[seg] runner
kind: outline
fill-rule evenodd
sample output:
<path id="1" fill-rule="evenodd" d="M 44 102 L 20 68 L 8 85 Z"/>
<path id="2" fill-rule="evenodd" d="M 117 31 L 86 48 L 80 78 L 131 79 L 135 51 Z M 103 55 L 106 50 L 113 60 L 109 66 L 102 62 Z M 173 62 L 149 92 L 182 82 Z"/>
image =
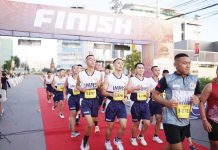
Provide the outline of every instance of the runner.
<path id="1" fill-rule="evenodd" d="M 107 122 L 106 140 L 105 143 L 106 150 L 111 150 L 113 149 L 111 145 L 110 138 L 114 124 L 114 121 L 116 117 L 120 120 L 119 121 L 120 127 L 118 131 L 117 136 L 114 140 L 114 144 L 116 145 L 118 150 L 123 150 L 124 148 L 122 144 L 121 139 L 124 135 L 127 121 L 127 114 L 124 102 L 127 100 L 127 92 L 126 87 L 128 83 L 128 78 L 127 76 L 123 74 L 123 60 L 119 58 L 118 58 L 113 61 L 114 69 L 115 69 L 114 73 L 107 76 L 103 85 L 103 89 L 102 94 L 108 98 L 105 115 L 105 119 Z"/>
<path id="2" fill-rule="evenodd" d="M 132 137 L 130 141 L 133 146 L 138 146 L 138 144 L 136 138 L 137 134 L 137 130 L 139 126 L 140 120 L 144 121 L 143 122 L 143 126 L 137 138 L 139 139 L 140 143 L 144 146 L 148 145 L 144 138 L 144 134 L 150 124 L 150 115 L 148 103 L 146 101 L 148 100 L 150 93 L 150 83 L 148 78 L 143 77 L 144 71 L 145 71 L 143 63 L 137 63 L 135 66 L 135 77 L 131 77 L 127 86 L 128 88 L 128 93 L 132 93 L 131 94 L 130 98 L 133 104 L 132 104 L 131 108 L 131 112 L 133 124 L 132 131 Z"/>
<path id="3" fill-rule="evenodd" d="M 54 96 L 53 98 L 54 102 L 54 106 L 52 106 L 52 110 L 56 110 L 55 109 L 58 105 L 59 102 L 60 104 L 60 110 L 59 117 L 63 119 L 64 117 L 63 111 L 64 107 L 64 93 L 63 93 L 65 81 L 66 81 L 65 72 L 65 70 L 64 69 L 60 69 L 59 74 L 58 72 L 58 76 L 55 76 L 52 82 L 52 87 L 54 90 Z"/>
<path id="4" fill-rule="evenodd" d="M 63 99 L 67 99 L 67 96 L 68 98 L 68 104 L 70 112 L 69 123 L 69 127 L 71 130 L 71 137 L 76 137 L 80 135 L 80 133 L 75 130 L 76 115 L 80 108 L 80 91 L 76 89 L 76 85 L 79 71 L 77 65 L 73 65 L 71 71 L 71 76 L 68 77 L 65 83 L 65 90 L 64 88 L 65 98 Z M 68 96 L 67 95 L 68 93 Z"/>
<path id="5" fill-rule="evenodd" d="M 100 72 L 95 70 L 95 63 L 96 61 L 94 56 L 92 55 L 88 55 L 86 58 L 87 68 L 86 70 L 79 73 L 79 76 L 77 82 L 77 89 L 82 92 L 82 98 L 83 98 L 81 106 L 82 115 L 85 117 L 86 122 L 86 126 L 84 135 L 80 148 L 81 150 L 85 150 L 89 149 L 88 139 L 91 133 L 91 129 L 92 129 L 94 123 L 94 119 L 98 116 L 98 108 L 97 89 L 100 88 L 102 78 Z"/>
<path id="6" fill-rule="evenodd" d="M 169 71 L 165 69 L 164 71 L 163 69 L 162 76 L 163 77 L 164 77 L 168 75 L 169 75 Z M 161 120 L 160 129 L 163 130 L 163 124 Z M 164 92 L 162 94 L 164 99 L 165 97 L 166 99 L 166 93 Z M 165 111 L 165 107 L 162 107 L 162 116 L 164 111 Z"/>
<path id="7" fill-rule="evenodd" d="M 104 81 L 104 77 L 105 75 L 103 71 L 102 73 L 102 68 L 103 70 L 102 66 L 102 62 L 100 61 L 96 61 L 95 70 L 99 71 L 101 73 L 102 77 L 102 84 Z M 97 97 L 99 101 L 99 104 L 98 111 L 102 105 L 103 99 L 104 101 L 104 96 L 103 96 L 100 88 L 98 91 L 97 89 Z M 95 133 L 100 132 L 100 130 L 98 124 L 98 119 L 97 117 L 94 121 L 95 127 Z M 102 85 L 101 86 L 102 88 Z"/>
<path id="8" fill-rule="evenodd" d="M 202 118 L 202 123 L 204 127 L 204 128 L 208 133 L 209 140 L 210 142 L 210 146 L 211 150 L 217 150 L 218 148 L 218 91 L 218 65 L 217 67 L 216 73 L 217 77 L 212 81 L 212 83 L 207 84 L 203 90 L 200 99 L 201 100 L 199 106 L 200 113 Z M 207 107 L 206 112 L 204 105 L 207 101 Z"/>
<path id="9" fill-rule="evenodd" d="M 76 118 L 76 125 L 79 125 L 80 121 L 80 109 L 77 113 Z M 82 65 L 80 64 L 76 65 L 78 66 L 78 72 L 82 72 L 84 69 Z M 80 105 L 81 107 L 82 97 L 81 95 L 82 95 L 80 91 Z"/>
<path id="10" fill-rule="evenodd" d="M 151 98 L 149 102 L 149 108 L 151 116 L 151 124 L 153 121 L 154 116 L 156 120 L 154 136 L 153 137 L 153 141 L 157 142 L 158 143 L 163 143 L 163 141 L 159 138 L 158 133 L 160 129 L 162 118 L 162 109 L 163 105 L 159 103 L 156 102 Z M 151 78 L 150 76 L 150 84 L 152 89 L 154 89 L 158 83 L 159 80 L 160 70 L 158 67 L 159 66 L 153 66 L 152 68 L 151 66 L 152 76 Z"/>
<path id="11" fill-rule="evenodd" d="M 167 76 L 162 78 L 159 82 L 152 94 L 152 98 L 156 101 L 166 106 L 163 116 L 163 123 L 166 139 L 169 144 L 166 149 L 172 150 L 176 149 L 177 150 L 183 150 L 182 142 L 184 139 L 186 134 L 189 129 L 188 124 L 189 126 L 189 121 L 191 109 L 191 104 L 198 104 L 199 100 L 198 96 L 201 92 L 200 89 L 200 85 L 198 79 L 194 76 L 190 75 L 190 67 L 191 61 L 188 55 L 183 53 L 175 55 L 174 61 L 174 65 L 176 68 L 176 72 Z M 166 100 L 160 94 L 165 91 L 166 93 Z"/>
<path id="12" fill-rule="evenodd" d="M 48 70 L 47 75 L 45 75 L 44 82 L 44 88 L 46 88 L 47 97 L 48 103 L 51 103 L 51 98 L 53 95 L 53 89 L 51 85 L 52 82 L 54 77 L 53 76 L 50 70 L 49 72 Z"/>

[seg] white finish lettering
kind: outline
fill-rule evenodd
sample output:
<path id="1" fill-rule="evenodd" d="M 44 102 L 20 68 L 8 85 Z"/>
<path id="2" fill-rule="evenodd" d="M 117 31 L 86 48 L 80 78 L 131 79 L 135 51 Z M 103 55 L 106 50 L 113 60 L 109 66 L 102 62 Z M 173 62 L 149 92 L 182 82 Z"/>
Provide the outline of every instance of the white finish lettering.
<path id="1" fill-rule="evenodd" d="M 71 30 L 76 30 L 75 27 L 74 28 L 76 22 L 80 22 L 78 24 L 78 30 L 83 31 L 87 30 L 86 29 L 87 21 L 87 15 L 85 14 L 73 13 L 69 13 L 67 21 L 66 29 Z"/>
<path id="2" fill-rule="evenodd" d="M 96 15 L 91 15 L 89 18 L 88 31 L 91 32 L 95 32 L 97 22 L 97 18 L 98 19 Z"/>
<path id="3" fill-rule="evenodd" d="M 99 25 L 97 29 L 97 32 L 106 33 L 112 33 L 113 28 L 113 24 L 114 18 L 112 17 L 100 16 L 99 19 Z"/>
<path id="4" fill-rule="evenodd" d="M 129 35 L 130 33 L 131 35 L 132 21 L 131 19 L 126 20 L 128 19 L 125 20 L 120 18 L 117 18 L 115 24 L 115 31 L 113 31 L 117 34 L 122 34 L 122 32 L 123 30 L 123 34 Z"/>
<path id="5" fill-rule="evenodd" d="M 57 16 L 56 23 L 55 24 L 55 28 L 57 28 L 62 29 L 64 24 L 66 12 L 60 11 L 58 11 Z"/>
<path id="6" fill-rule="evenodd" d="M 54 15 L 54 11 L 52 10 L 39 9 L 38 11 L 37 9 L 36 16 L 34 23 L 34 26 L 37 27 L 42 27 L 42 24 L 45 23 L 51 23 L 51 17 L 45 17 L 46 15 L 50 16 Z"/>

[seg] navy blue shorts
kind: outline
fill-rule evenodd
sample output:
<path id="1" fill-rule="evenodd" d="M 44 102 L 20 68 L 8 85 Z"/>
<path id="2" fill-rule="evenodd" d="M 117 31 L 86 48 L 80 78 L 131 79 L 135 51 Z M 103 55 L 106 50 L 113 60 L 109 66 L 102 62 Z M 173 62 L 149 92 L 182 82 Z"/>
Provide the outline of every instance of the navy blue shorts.
<path id="1" fill-rule="evenodd" d="M 103 102 L 104 98 L 104 97 L 101 92 L 102 91 L 97 91 L 97 95 L 99 102 L 99 106 L 101 106 Z"/>
<path id="2" fill-rule="evenodd" d="M 63 92 L 55 91 L 54 93 L 54 97 L 53 98 L 54 102 L 56 102 L 63 101 L 64 100 L 64 96 Z"/>
<path id="3" fill-rule="evenodd" d="M 98 99 L 87 99 L 83 98 L 81 105 L 81 111 L 83 116 L 87 115 L 91 115 L 93 117 L 97 117 L 98 115 L 98 105 L 99 107 L 98 103 L 99 103 Z"/>
<path id="4" fill-rule="evenodd" d="M 151 100 L 149 102 L 149 108 L 151 117 L 152 116 L 158 114 L 158 115 L 162 115 L 162 111 L 163 105 L 155 101 Z"/>
<path id="5" fill-rule="evenodd" d="M 116 116 L 119 120 L 121 118 L 127 118 L 127 114 L 126 110 L 125 105 L 122 101 L 115 101 L 111 100 L 107 106 L 106 109 L 105 116 L 105 120 L 108 122 L 114 122 Z"/>
<path id="6" fill-rule="evenodd" d="M 131 109 L 132 120 L 133 122 L 137 122 L 141 120 L 141 119 L 146 120 L 150 120 L 150 115 L 149 106 L 147 102 L 146 101 L 144 102 L 139 102 L 135 101 L 132 106 Z"/>
<path id="7" fill-rule="evenodd" d="M 46 84 L 46 91 L 52 93 L 53 93 L 53 89 L 51 85 L 52 84 Z"/>
<path id="8" fill-rule="evenodd" d="M 68 99 L 68 103 L 69 109 L 70 111 L 74 110 L 79 111 L 80 107 L 80 96 L 78 95 L 79 96 L 75 96 L 71 95 Z"/>

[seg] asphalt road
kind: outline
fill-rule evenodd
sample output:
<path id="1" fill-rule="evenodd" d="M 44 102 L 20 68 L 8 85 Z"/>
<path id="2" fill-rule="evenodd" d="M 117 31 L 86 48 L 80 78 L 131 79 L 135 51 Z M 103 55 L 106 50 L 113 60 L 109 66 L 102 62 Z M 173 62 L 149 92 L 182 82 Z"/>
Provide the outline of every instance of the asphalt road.
<path id="1" fill-rule="evenodd" d="M 46 150 L 45 141 L 42 124 L 42 120 L 41 115 L 39 109 L 39 103 L 37 89 L 42 86 L 42 81 L 38 76 L 32 75 L 28 75 L 18 86 L 8 90 L 8 100 L 4 103 L 5 113 L 4 117 L 0 121 L 0 131 L 4 134 L 10 134 L 6 137 L 12 142 L 10 143 L 5 139 L 0 140 L 0 150 Z M 192 137 L 194 141 L 203 145 L 209 147 L 208 139 L 207 134 L 203 129 L 201 122 L 201 120 L 191 120 L 191 129 Z"/>
<path id="2" fill-rule="evenodd" d="M 8 98 L 4 105 L 5 110 L 5 114 L 1 120 L 0 118 L 0 131 L 4 134 L 11 134 L 7 137 L 11 143 L 10 143 L 5 139 L 0 140 L 0 150 L 46 150 L 45 144 L 45 140 L 43 131 L 41 115 L 39 111 L 38 112 L 39 107 L 39 103 L 37 89 L 38 87 L 42 87 L 42 82 L 39 76 L 27 76 L 19 85 L 8 90 Z"/>

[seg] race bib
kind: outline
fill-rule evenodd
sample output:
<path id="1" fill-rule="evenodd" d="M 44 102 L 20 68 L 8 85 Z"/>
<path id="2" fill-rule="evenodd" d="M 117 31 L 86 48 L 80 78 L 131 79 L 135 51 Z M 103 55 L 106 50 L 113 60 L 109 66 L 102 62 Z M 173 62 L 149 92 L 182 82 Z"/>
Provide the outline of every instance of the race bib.
<path id="1" fill-rule="evenodd" d="M 76 89 L 74 89 L 73 91 L 72 89 L 73 95 L 79 95 L 80 93 L 80 91 Z"/>
<path id="2" fill-rule="evenodd" d="M 117 101 L 121 101 L 124 100 L 124 91 L 116 91 L 118 92 L 113 92 L 115 93 L 113 99 L 113 100 Z"/>
<path id="3" fill-rule="evenodd" d="M 188 119 L 190 117 L 190 113 L 191 107 L 190 105 L 179 104 L 176 108 L 177 117 L 181 119 Z"/>
<path id="4" fill-rule="evenodd" d="M 89 89 L 91 90 L 86 90 L 85 93 L 85 98 L 88 99 L 96 98 L 96 89 Z"/>
<path id="5" fill-rule="evenodd" d="M 137 100 L 140 101 L 146 101 L 148 97 L 148 92 L 146 91 L 138 91 L 137 94 Z"/>
<path id="6" fill-rule="evenodd" d="M 63 91 L 64 90 L 64 86 L 57 86 L 57 91 Z"/>

